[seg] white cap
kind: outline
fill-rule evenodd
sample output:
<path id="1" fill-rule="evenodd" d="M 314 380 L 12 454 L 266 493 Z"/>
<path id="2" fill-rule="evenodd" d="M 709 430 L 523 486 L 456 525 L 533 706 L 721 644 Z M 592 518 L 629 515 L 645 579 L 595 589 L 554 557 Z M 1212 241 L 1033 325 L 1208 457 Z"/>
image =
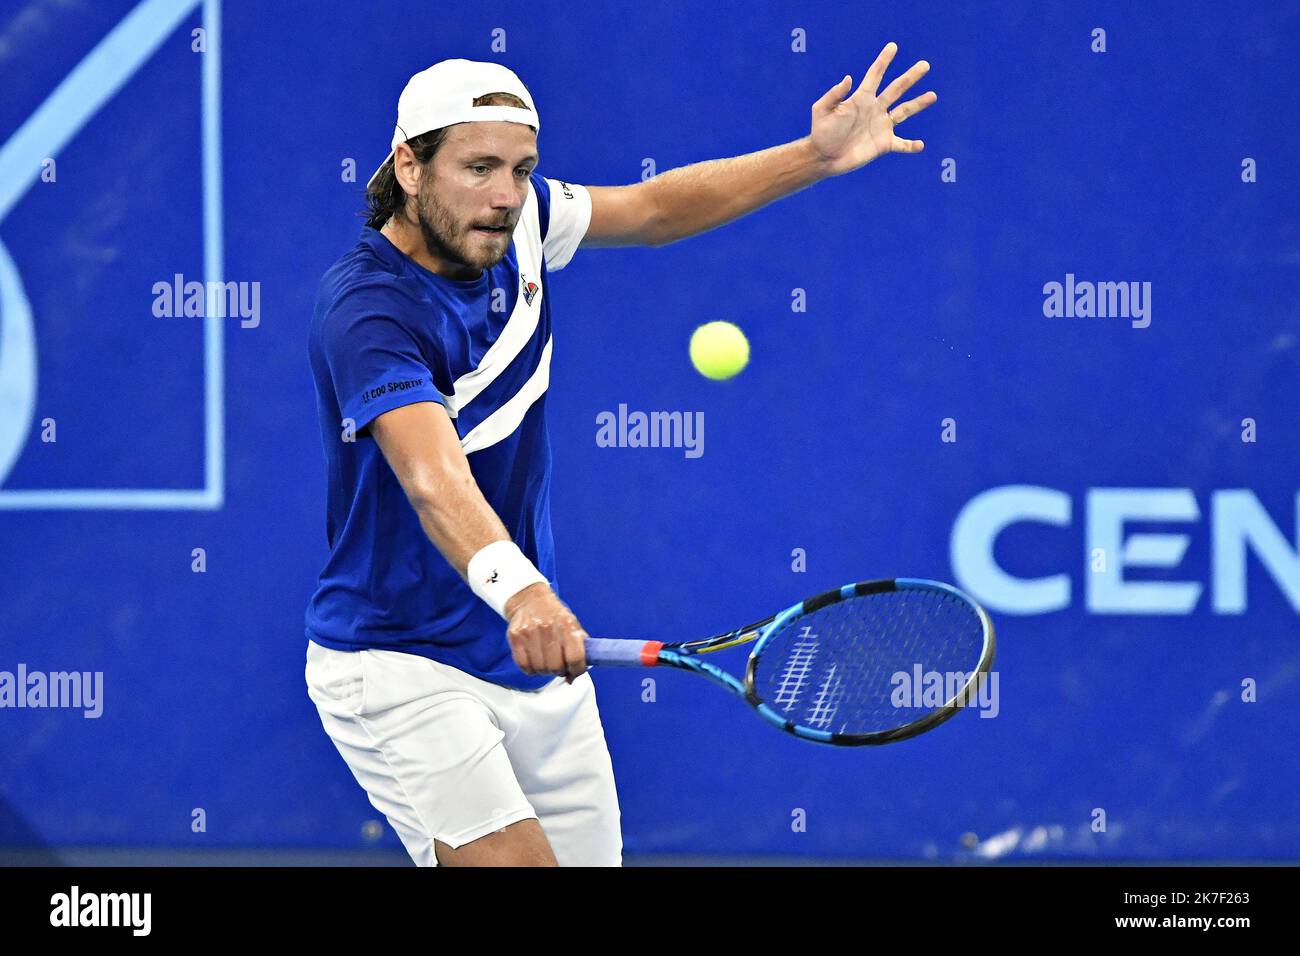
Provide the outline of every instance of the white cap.
<path id="1" fill-rule="evenodd" d="M 462 59 L 446 59 L 411 77 L 399 98 L 397 122 L 386 163 L 394 154 L 397 145 L 424 133 L 459 123 L 482 121 L 503 121 L 521 123 L 540 131 L 539 119 L 531 95 L 513 71 L 500 64 Z M 512 94 L 527 104 L 528 109 L 506 106 L 473 106 L 474 99 L 496 91 Z M 379 169 L 367 184 L 373 185 Z"/>

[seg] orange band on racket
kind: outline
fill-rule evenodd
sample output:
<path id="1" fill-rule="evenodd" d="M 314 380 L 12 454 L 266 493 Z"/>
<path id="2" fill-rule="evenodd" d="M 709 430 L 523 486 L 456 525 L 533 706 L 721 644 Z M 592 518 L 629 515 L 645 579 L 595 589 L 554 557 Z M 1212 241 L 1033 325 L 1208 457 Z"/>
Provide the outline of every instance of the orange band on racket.
<path id="1" fill-rule="evenodd" d="M 640 658 L 642 666 L 656 666 L 659 652 L 663 646 L 663 642 L 651 641 L 645 643 L 642 648 L 640 654 Z"/>

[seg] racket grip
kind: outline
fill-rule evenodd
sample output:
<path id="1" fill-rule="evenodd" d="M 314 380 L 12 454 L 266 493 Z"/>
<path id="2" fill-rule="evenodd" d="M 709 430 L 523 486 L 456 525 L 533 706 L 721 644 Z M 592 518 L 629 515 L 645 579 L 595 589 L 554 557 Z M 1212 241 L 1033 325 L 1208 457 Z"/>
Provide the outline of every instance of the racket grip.
<path id="1" fill-rule="evenodd" d="M 615 666 L 654 666 L 658 661 L 658 654 L 663 642 L 614 639 L 587 638 L 584 643 L 588 665 Z"/>

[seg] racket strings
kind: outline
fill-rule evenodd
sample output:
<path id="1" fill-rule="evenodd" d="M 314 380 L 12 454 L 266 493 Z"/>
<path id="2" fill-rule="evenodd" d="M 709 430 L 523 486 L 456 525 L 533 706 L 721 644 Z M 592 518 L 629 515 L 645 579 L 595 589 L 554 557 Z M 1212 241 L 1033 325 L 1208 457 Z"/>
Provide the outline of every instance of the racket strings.
<path id="1" fill-rule="evenodd" d="M 796 619 L 767 641 L 755 666 L 755 689 L 760 699 L 793 723 L 818 730 L 844 734 L 867 734 L 896 728 L 918 721 L 961 696 L 977 670 L 984 647 L 984 622 L 969 604 L 945 592 L 918 589 L 849 597 Z"/>

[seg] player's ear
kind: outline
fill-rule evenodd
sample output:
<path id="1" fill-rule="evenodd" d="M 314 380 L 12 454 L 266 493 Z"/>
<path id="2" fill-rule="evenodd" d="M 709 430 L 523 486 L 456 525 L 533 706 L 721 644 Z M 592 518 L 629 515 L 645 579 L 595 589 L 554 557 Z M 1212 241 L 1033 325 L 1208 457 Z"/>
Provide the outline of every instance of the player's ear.
<path id="1" fill-rule="evenodd" d="M 394 153 L 393 161 L 396 181 L 407 195 L 415 197 L 418 193 L 420 177 L 423 171 L 423 167 L 416 157 L 410 146 L 406 143 L 399 143 Z"/>

